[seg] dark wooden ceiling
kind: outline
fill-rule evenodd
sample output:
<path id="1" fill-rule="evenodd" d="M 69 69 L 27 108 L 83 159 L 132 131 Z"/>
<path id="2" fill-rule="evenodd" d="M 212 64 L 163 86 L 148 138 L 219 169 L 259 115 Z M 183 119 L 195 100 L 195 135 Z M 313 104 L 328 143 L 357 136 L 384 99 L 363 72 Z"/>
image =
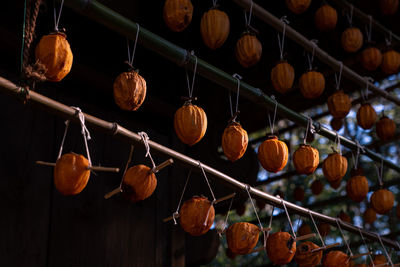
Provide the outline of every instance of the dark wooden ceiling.
<path id="1" fill-rule="evenodd" d="M 316 59 L 314 65 L 326 75 L 327 85 L 324 94 L 316 100 L 305 100 L 297 88 L 297 80 L 307 66 L 303 48 L 288 39 L 285 48 L 287 60 L 294 66 L 296 73 L 295 88 L 284 97 L 272 90 L 270 79 L 270 70 L 279 60 L 279 52 L 276 31 L 253 16 L 252 26 L 260 31 L 258 37 L 263 45 L 263 53 L 261 61 L 255 66 L 248 69 L 241 67 L 234 57 L 234 47 L 244 28 L 244 11 L 232 1 L 219 0 L 220 8 L 229 14 L 231 25 L 231 31 L 227 42 L 218 50 L 212 51 L 203 44 L 198 30 L 202 14 L 210 8 L 212 1 L 193 0 L 194 12 L 192 23 L 184 32 L 174 33 L 166 27 L 162 18 L 163 1 L 142 1 L 102 0 L 100 2 L 136 22 L 141 26 L 174 43 L 188 50 L 194 50 L 198 57 L 209 62 L 228 73 L 239 73 L 246 82 L 265 91 L 268 95 L 275 94 L 279 102 L 299 112 L 304 111 L 316 105 L 325 103 L 327 98 L 334 90 L 334 72 Z M 65 28 L 74 54 L 74 63 L 71 73 L 60 83 L 47 83 L 39 86 L 38 90 L 60 99 L 77 97 L 97 106 L 103 106 L 107 109 L 117 110 L 112 94 L 112 84 L 115 77 L 121 72 L 127 70 L 124 62 L 127 57 L 126 39 L 101 25 L 97 24 L 65 7 L 62 14 L 60 25 Z M 148 82 L 148 95 L 143 106 L 138 112 L 130 113 L 121 111 L 121 116 L 130 117 L 140 121 L 157 121 L 156 127 L 162 130 L 171 131 L 174 111 L 182 104 L 180 97 L 187 94 L 186 80 L 184 69 L 173 64 L 143 47 L 137 47 L 134 66 L 140 69 L 140 73 Z M 257 1 L 266 9 L 278 17 L 287 15 L 290 25 L 309 39 L 318 39 L 320 47 L 362 75 L 368 75 L 378 80 L 384 77 L 380 70 L 369 74 L 360 67 L 358 55 L 345 53 L 340 46 L 340 34 L 348 25 L 342 10 L 338 10 L 339 20 L 335 32 L 321 33 L 315 28 L 313 20 L 316 9 L 321 5 L 320 1 L 314 1 L 308 11 L 301 15 L 292 14 L 286 7 L 283 1 Z M 7 77 L 17 79 L 19 71 L 24 0 L 10 2 L 6 8 L 0 11 L 0 32 L 2 37 L 0 43 L 0 68 Z M 206 110 L 211 124 L 218 125 L 217 129 L 221 132 L 230 116 L 227 91 L 198 76 L 193 93 L 199 97 L 197 104 Z M 241 112 L 240 119 L 245 128 L 251 133 L 267 125 L 267 111 L 241 98 L 239 108 Z M 360 1 L 353 1 L 354 5 L 372 15 L 396 34 L 400 34 L 400 15 L 384 16 L 379 14 L 376 1 Z M 48 0 L 40 13 L 36 31 L 38 37 L 49 32 L 53 29 L 53 2 Z M 342 87 L 348 92 L 354 92 L 360 87 L 343 78 Z M 381 48 L 385 49 L 384 36 L 374 30 L 372 38 Z M 354 25 L 364 30 L 365 26 L 354 17 Z"/>

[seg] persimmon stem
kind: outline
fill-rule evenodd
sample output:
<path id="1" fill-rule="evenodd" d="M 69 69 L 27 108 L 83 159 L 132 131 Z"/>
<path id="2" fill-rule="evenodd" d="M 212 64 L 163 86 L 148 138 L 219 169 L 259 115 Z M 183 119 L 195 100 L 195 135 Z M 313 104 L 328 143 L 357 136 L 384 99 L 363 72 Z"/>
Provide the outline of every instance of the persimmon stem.
<path id="1" fill-rule="evenodd" d="M 122 189 L 123 188 L 120 187 L 116 188 L 108 193 L 104 195 L 105 200 L 106 199 L 109 199 L 110 198 L 116 194 L 120 193 L 121 191 L 122 193 Z"/>
<path id="2" fill-rule="evenodd" d="M 351 256 L 351 259 L 355 259 L 363 256 L 370 255 L 373 253 L 371 252 L 365 252 L 367 253 L 363 253 Z"/>
<path id="3" fill-rule="evenodd" d="M 170 165 L 174 162 L 173 159 L 169 159 L 165 161 L 154 168 L 150 170 L 150 173 L 156 173 L 162 169 Z"/>
<path id="4" fill-rule="evenodd" d="M 316 235 L 315 233 L 311 233 L 311 234 L 304 235 L 299 237 L 296 237 L 295 240 L 296 242 L 299 241 L 312 238 L 316 236 Z"/>
<path id="5" fill-rule="evenodd" d="M 342 243 L 333 243 L 335 244 L 328 245 L 324 247 L 321 247 L 311 250 L 311 253 L 317 252 L 321 250 L 324 250 L 335 247 L 340 245 Z"/>
<path id="6" fill-rule="evenodd" d="M 96 166 L 91 166 L 87 168 L 92 171 L 109 172 L 119 172 L 119 168 L 108 167 Z M 41 161 L 36 161 L 36 164 L 46 166 L 50 166 L 55 167 L 56 165 L 56 163 L 53 163 Z"/>

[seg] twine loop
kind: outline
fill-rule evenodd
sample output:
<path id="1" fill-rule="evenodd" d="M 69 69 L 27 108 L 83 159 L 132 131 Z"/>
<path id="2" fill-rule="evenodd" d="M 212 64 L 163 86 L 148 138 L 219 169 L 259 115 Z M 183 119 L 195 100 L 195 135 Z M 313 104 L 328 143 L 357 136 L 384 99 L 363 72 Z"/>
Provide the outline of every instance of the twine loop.
<path id="1" fill-rule="evenodd" d="M 269 111 L 268 113 L 268 117 L 271 133 L 272 134 L 274 134 L 274 126 L 276 118 L 277 108 L 278 103 L 274 95 L 271 95 L 271 99 L 275 102 L 274 112 L 272 122 L 271 119 Z"/>
<path id="2" fill-rule="evenodd" d="M 265 231 L 262 224 L 258 214 L 253 200 L 250 194 L 251 187 L 249 186 L 251 185 L 246 184 L 245 187 L 247 193 L 249 198 L 255 214 L 259 224 L 260 230 L 261 230 L 263 234 L 264 242 L 263 246 L 265 247 L 266 245 L 266 236 Z"/>
<path id="3" fill-rule="evenodd" d="M 384 182 L 383 181 L 383 172 L 384 166 L 383 157 L 381 160 L 380 167 L 378 167 L 375 163 L 375 166 L 377 173 L 379 184 L 381 186 L 383 186 Z"/>
<path id="4" fill-rule="evenodd" d="M 364 101 L 367 101 L 368 99 L 369 89 L 370 83 L 373 83 L 374 81 L 375 80 L 371 77 L 364 77 L 364 78 L 366 82 L 366 84 L 365 95 L 361 89 L 360 93 L 361 91 L 361 96 Z"/>
<path id="5" fill-rule="evenodd" d="M 225 219 L 222 224 L 223 225 L 218 225 L 217 223 L 217 232 L 220 237 L 222 237 L 222 234 L 225 230 L 228 224 L 227 222 L 228 220 L 229 214 L 231 210 L 234 198 L 236 194 L 231 198 L 231 199 L 227 213 Z"/>
<path id="6" fill-rule="evenodd" d="M 239 105 L 240 86 L 240 83 L 242 78 L 239 74 L 236 73 L 231 76 L 237 80 L 236 102 L 235 111 L 234 113 L 233 111 L 233 107 L 231 97 L 231 92 L 229 89 L 229 100 L 231 117 L 230 121 L 232 122 L 236 122 L 237 117 L 239 113 L 238 107 Z"/>
<path id="7" fill-rule="evenodd" d="M 136 37 L 134 42 L 134 46 L 131 54 L 130 49 L 130 44 L 128 37 L 127 40 L 127 46 L 128 62 L 127 62 L 131 69 L 133 69 L 133 63 L 135 55 L 137 44 L 140 30 L 140 26 L 137 22 L 136 24 L 137 28 L 136 33 Z"/>
<path id="8" fill-rule="evenodd" d="M 392 266 L 394 265 L 392 261 L 390 256 L 387 251 L 386 248 L 383 243 L 381 237 L 377 232 L 376 235 L 378 238 L 381 245 L 383 249 L 385 254 L 386 254 L 387 260 L 388 260 L 390 265 Z"/>
<path id="9" fill-rule="evenodd" d="M 368 27 L 366 24 L 365 26 L 365 30 L 367 38 L 367 40 L 370 44 L 372 37 L 372 16 L 370 15 L 368 15 L 369 21 Z"/>
<path id="10" fill-rule="evenodd" d="M 188 184 L 188 182 L 191 176 L 192 170 L 193 169 L 190 169 L 188 174 L 186 180 L 184 187 L 181 194 L 180 199 L 178 203 L 176 211 L 172 214 L 172 218 L 174 222 L 174 225 L 177 225 L 177 220 L 176 220 L 179 216 L 179 211 L 183 198 L 185 192 Z"/>
<path id="11" fill-rule="evenodd" d="M 343 62 L 339 61 L 339 74 L 338 76 L 335 72 L 336 91 L 337 90 L 341 89 L 340 88 L 341 79 L 343 67 Z"/>
<path id="12" fill-rule="evenodd" d="M 54 19 L 54 31 L 57 32 L 59 31 L 59 28 L 58 28 L 61 15 L 64 3 L 64 0 L 61 0 L 61 3 L 58 15 L 57 14 L 56 8 L 54 5 L 54 13 L 53 11 Z"/>
<path id="13" fill-rule="evenodd" d="M 285 202 L 283 199 L 281 199 L 281 203 L 283 207 L 287 217 L 292 233 L 294 239 L 296 239 L 296 232 L 295 232 L 291 221 L 290 216 L 287 209 Z M 281 197 L 278 195 L 275 196 L 280 199 Z"/>
<path id="14" fill-rule="evenodd" d="M 342 236 L 344 242 L 347 248 L 348 252 L 351 255 L 349 256 L 353 256 L 353 254 L 349 245 L 341 228 L 339 221 L 340 220 L 336 218 L 335 220 L 339 230 Z"/>
<path id="15" fill-rule="evenodd" d="M 248 17 L 246 12 L 244 12 L 246 27 L 249 27 L 251 22 L 253 7 L 253 0 L 250 0 L 250 6 L 249 13 Z"/>
<path id="16" fill-rule="evenodd" d="M 358 140 L 355 140 L 355 141 L 357 148 L 356 152 L 356 156 L 355 158 L 353 152 L 352 155 L 354 163 L 354 169 L 357 169 L 358 165 L 359 158 L 360 152 L 365 153 L 365 147 L 360 144 Z"/>
<path id="17" fill-rule="evenodd" d="M 152 170 L 155 174 L 157 172 L 156 167 L 156 165 L 152 157 L 150 152 L 150 148 L 149 141 L 150 139 L 146 132 L 142 132 L 144 131 L 138 133 L 138 134 L 141 138 L 145 147 L 146 151 L 145 157 L 149 157 L 151 161 L 152 165 Z"/>
<path id="18" fill-rule="evenodd" d="M 385 42 L 387 46 L 391 46 L 392 42 L 392 31 L 389 31 L 389 36 L 387 39 L 385 36 Z"/>
<path id="19" fill-rule="evenodd" d="M 340 137 L 338 133 L 339 132 L 334 131 L 336 132 L 336 135 L 334 143 L 336 144 L 336 148 L 339 154 L 342 155 L 341 144 Z"/>
<path id="20" fill-rule="evenodd" d="M 280 52 L 280 59 L 283 60 L 283 55 L 284 45 L 286 29 L 286 25 L 289 24 L 289 20 L 288 22 L 287 17 L 286 15 L 280 18 L 280 19 L 282 23 L 283 27 L 282 34 L 282 38 L 279 33 L 278 31 L 278 44 Z"/>
<path id="21" fill-rule="evenodd" d="M 370 250 L 367 244 L 360 228 L 358 226 L 358 230 L 362 239 L 363 242 L 367 250 L 370 261 L 371 262 L 373 266 L 375 266 L 373 262 L 372 256 L 371 255 Z"/>
<path id="22" fill-rule="evenodd" d="M 321 242 L 323 248 L 327 247 L 326 246 L 322 236 L 321 235 L 317 225 L 316 224 L 316 223 L 310 210 L 308 210 L 308 212 L 309 214 L 313 224 L 317 232 L 319 238 Z"/>
<path id="23" fill-rule="evenodd" d="M 352 27 L 353 15 L 354 6 L 351 3 L 350 7 L 350 11 L 346 12 L 346 17 L 348 21 L 350 27 Z"/>
<path id="24" fill-rule="evenodd" d="M 193 73 L 192 82 L 190 85 L 188 70 L 185 64 L 185 68 L 186 76 L 188 91 L 189 98 L 188 102 L 191 102 L 192 97 L 193 99 L 193 94 L 195 79 L 196 73 L 197 71 L 198 59 L 193 50 L 190 53 L 191 56 L 194 56 L 195 60 L 195 63 Z M 190 57 L 189 58 L 190 60 Z"/>
<path id="25" fill-rule="evenodd" d="M 307 58 L 309 66 L 309 70 L 312 70 L 313 68 L 312 64 L 313 64 L 315 52 L 315 48 L 317 47 L 318 41 L 317 39 L 314 39 L 310 40 L 310 41 L 312 48 L 311 56 L 310 53 L 307 53 Z"/>
<path id="26" fill-rule="evenodd" d="M 306 130 L 304 135 L 303 144 L 306 144 L 306 141 L 308 136 L 308 132 L 311 132 L 309 133 L 314 134 L 315 132 L 314 125 L 313 127 L 313 122 L 311 117 L 307 117 L 308 119 Z"/>
<path id="27" fill-rule="evenodd" d="M 91 159 L 90 155 L 87 141 L 92 139 L 91 138 L 90 133 L 85 124 L 85 117 L 83 113 L 79 107 L 70 107 L 76 110 L 77 115 L 80 122 L 81 128 L 81 132 L 83 136 L 84 142 L 85 147 L 87 156 L 88 157 L 89 167 L 93 166 L 92 165 Z"/>

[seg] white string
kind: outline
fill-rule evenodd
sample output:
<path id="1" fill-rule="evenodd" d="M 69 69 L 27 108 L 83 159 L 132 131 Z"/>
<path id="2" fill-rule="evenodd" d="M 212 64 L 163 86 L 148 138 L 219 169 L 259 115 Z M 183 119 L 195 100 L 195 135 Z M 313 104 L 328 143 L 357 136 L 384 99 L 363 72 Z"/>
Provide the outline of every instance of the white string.
<path id="1" fill-rule="evenodd" d="M 356 170 L 358 166 L 359 154 L 360 156 L 360 151 L 361 149 L 362 153 L 365 153 L 365 150 L 363 146 L 361 146 L 358 140 L 355 140 L 356 145 L 357 147 L 357 151 L 355 159 L 353 153 L 352 156 L 353 154 L 354 167 Z"/>
<path id="2" fill-rule="evenodd" d="M 236 101 L 235 113 L 234 114 L 233 110 L 231 96 L 231 91 L 229 91 L 229 97 L 230 109 L 232 120 L 233 121 L 235 121 L 237 116 L 238 110 L 239 101 L 240 85 L 240 80 L 243 78 L 238 74 L 236 73 L 232 75 L 233 77 L 233 78 L 237 79 L 238 84 L 237 84 Z M 236 114 L 235 118 L 234 116 Z"/>
<path id="3" fill-rule="evenodd" d="M 294 239 L 296 239 L 296 234 L 293 227 L 290 217 L 290 216 L 287 210 L 284 200 L 281 200 L 281 204 L 283 205 L 284 209 L 285 212 L 290 226 L 293 236 Z M 278 195 L 275 197 L 280 198 L 280 196 Z"/>
<path id="4" fill-rule="evenodd" d="M 89 167 L 93 166 L 92 165 L 91 159 L 90 155 L 87 141 L 91 139 L 90 133 L 87 128 L 85 124 L 85 117 L 83 113 L 79 107 L 70 107 L 77 111 L 78 118 L 80 122 L 81 126 L 81 132 L 83 136 L 84 142 L 85 147 L 87 156 L 88 157 Z"/>
<path id="5" fill-rule="evenodd" d="M 56 8 L 54 5 L 54 28 L 55 32 L 58 32 L 59 30 L 59 28 L 58 28 L 61 15 L 64 2 L 64 0 L 62 0 L 61 3 L 59 12 L 58 14 L 58 18 L 57 15 Z"/>
<path id="6" fill-rule="evenodd" d="M 335 143 L 337 146 L 337 150 L 338 150 L 340 155 L 342 155 L 341 146 L 340 140 L 340 136 L 339 136 L 338 132 L 336 132 Z"/>
<path id="7" fill-rule="evenodd" d="M 350 8 L 350 12 L 346 13 L 346 16 L 349 23 L 350 27 L 352 27 L 353 13 L 354 7 L 351 3 Z"/>
<path id="8" fill-rule="evenodd" d="M 312 119 L 311 117 L 308 117 L 308 120 L 306 130 L 304 136 L 303 143 L 306 144 L 307 136 L 308 136 L 308 132 L 311 132 L 309 133 L 314 134 L 315 132 L 313 124 Z"/>
<path id="9" fill-rule="evenodd" d="M 231 198 L 231 199 L 227 213 L 225 219 L 224 224 L 222 229 L 217 229 L 217 231 L 220 237 L 222 237 L 222 233 L 224 232 L 227 225 L 227 221 L 228 221 L 229 214 L 231 210 L 234 198 L 236 194 Z"/>
<path id="10" fill-rule="evenodd" d="M 341 89 L 340 88 L 341 78 L 342 74 L 343 64 L 340 60 L 339 62 L 340 66 L 339 71 L 339 75 L 338 77 L 336 73 L 335 73 L 336 89 L 337 90 Z"/>
<path id="11" fill-rule="evenodd" d="M 134 147 L 135 146 L 131 145 L 129 156 L 127 161 L 125 167 L 122 177 L 119 187 L 122 191 L 122 187 L 125 175 L 128 169 L 130 162 L 131 162 L 133 153 Z"/>
<path id="12" fill-rule="evenodd" d="M 198 60 L 196 54 L 195 56 L 194 51 L 191 51 L 190 54 L 195 57 L 195 64 L 193 72 L 192 82 L 191 86 L 190 84 L 188 72 L 187 68 L 185 68 L 186 73 L 187 83 L 188 88 L 189 98 L 192 98 L 194 88 L 195 76 L 196 76 Z"/>
<path id="13" fill-rule="evenodd" d="M 308 210 L 308 212 L 310 216 L 314 226 L 317 232 L 319 238 L 321 241 L 323 249 L 324 248 L 326 247 L 325 243 L 321 235 L 317 225 L 316 224 L 314 219 L 310 210 Z"/>
<path id="14" fill-rule="evenodd" d="M 364 98 L 365 102 L 368 98 L 369 90 L 369 84 L 374 82 L 374 79 L 371 77 L 364 77 L 364 78 L 366 81 L 366 90 Z"/>
<path id="15" fill-rule="evenodd" d="M 212 0 L 213 4 L 213 7 L 216 7 L 217 3 L 217 0 Z"/>
<path id="16" fill-rule="evenodd" d="M 271 122 L 270 113 L 268 113 L 268 118 L 270 126 L 271 132 L 271 134 L 274 134 L 274 126 L 276 118 L 277 108 L 277 104 L 278 104 L 276 99 L 274 95 L 271 95 L 271 98 L 274 102 L 275 100 L 275 106 L 274 110 L 273 119 Z"/>
<path id="17" fill-rule="evenodd" d="M 343 240 L 347 247 L 348 251 L 350 254 L 350 256 L 353 256 L 353 254 L 347 241 L 341 228 L 339 221 L 339 219 L 335 219 L 337 225 L 339 230 L 340 230 L 340 232 L 342 236 Z"/>
<path id="18" fill-rule="evenodd" d="M 369 20 L 369 25 L 367 26 L 366 24 L 365 28 L 367 39 L 367 40 L 370 44 L 372 36 L 372 16 L 370 15 L 368 16 Z"/>
<path id="19" fill-rule="evenodd" d="M 149 140 L 150 140 L 149 137 L 146 132 L 139 132 L 138 134 L 141 138 L 144 144 L 146 151 L 145 157 L 149 157 L 151 161 L 152 165 L 152 171 L 155 172 L 156 172 L 156 166 L 154 161 L 151 155 L 150 151 Z"/>
<path id="20" fill-rule="evenodd" d="M 208 186 L 210 191 L 213 198 L 212 204 L 213 203 L 215 203 L 216 199 L 213 191 L 210 184 L 206 174 L 203 167 L 201 162 L 199 161 L 198 160 L 198 164 L 201 169 L 203 174 Z"/>
<path id="21" fill-rule="evenodd" d="M 394 265 L 391 259 L 391 258 L 388 253 L 385 246 L 384 245 L 382 241 L 381 237 L 377 232 L 376 235 L 377 236 L 384 251 L 387 257 L 387 261 L 388 260 L 390 265 L 392 266 Z"/>
<path id="22" fill-rule="evenodd" d="M 247 192 L 249 198 L 254 211 L 260 227 L 261 232 L 262 231 L 264 239 L 264 248 L 266 245 L 266 238 L 265 231 L 261 222 L 255 206 L 254 203 L 254 202 L 250 194 L 250 186 L 248 185 L 247 184 L 245 188 Z"/>
<path id="23" fill-rule="evenodd" d="M 177 221 L 176 220 L 179 216 L 179 211 L 183 197 L 187 187 L 188 182 L 191 176 L 192 170 L 193 169 L 190 169 L 188 175 L 182 192 L 178 204 L 176 211 L 174 212 L 172 216 L 174 223 L 174 225 L 177 225 Z"/>
<path id="24" fill-rule="evenodd" d="M 370 254 L 368 254 L 370 261 L 371 262 L 373 266 L 375 266 L 373 262 L 373 261 L 369 248 L 367 244 L 360 228 L 358 228 L 358 230 L 362 239 L 362 240 L 364 244 L 367 249 L 367 252 Z"/>
<path id="25" fill-rule="evenodd" d="M 273 205 L 272 208 L 271 214 L 269 220 L 268 228 L 266 229 L 268 229 L 267 232 L 265 239 L 267 240 L 269 236 L 269 234 L 272 228 L 272 225 L 273 215 L 275 207 Z"/>
<path id="26" fill-rule="evenodd" d="M 287 16 L 284 16 L 280 19 L 283 25 L 282 36 L 282 40 L 278 31 L 278 44 L 280 52 L 280 59 L 283 60 L 283 56 L 284 44 L 286 29 L 286 25 L 290 23 L 289 22 L 287 19 Z"/>
<path id="27" fill-rule="evenodd" d="M 253 1 L 251 0 L 250 3 L 251 1 L 250 5 L 249 14 L 248 18 L 246 12 L 244 14 L 245 18 L 246 26 L 250 26 L 252 15 L 253 5 Z"/>
<path id="28" fill-rule="evenodd" d="M 137 27 L 136 36 L 132 53 L 132 56 L 130 53 L 130 49 L 129 40 L 127 37 L 127 42 L 128 58 L 128 62 L 131 67 L 133 64 L 134 59 L 135 55 L 136 48 L 139 34 L 140 30 L 140 25 L 137 23 L 136 22 Z"/>
<path id="29" fill-rule="evenodd" d="M 59 151 L 58 155 L 57 160 L 61 157 L 62 153 L 65 140 L 66 136 L 69 126 L 70 121 L 68 120 L 67 120 L 63 123 L 65 123 L 65 128 L 62 140 Z"/>
<path id="30" fill-rule="evenodd" d="M 392 33 L 393 32 L 389 31 L 389 38 L 386 38 L 385 36 L 385 41 L 387 46 L 390 46 L 392 42 Z"/>
<path id="31" fill-rule="evenodd" d="M 383 157 L 381 160 L 380 169 L 375 163 L 375 167 L 377 172 L 378 179 L 380 186 L 383 186 L 383 165 L 384 167 L 383 163 L 384 165 L 383 161 Z"/>
<path id="32" fill-rule="evenodd" d="M 312 50 L 311 57 L 309 52 L 307 55 L 307 57 L 309 66 L 309 70 L 312 70 L 312 64 L 314 59 L 315 49 L 317 45 L 318 41 L 319 40 L 313 39 L 311 40 L 310 41 L 312 46 Z"/>

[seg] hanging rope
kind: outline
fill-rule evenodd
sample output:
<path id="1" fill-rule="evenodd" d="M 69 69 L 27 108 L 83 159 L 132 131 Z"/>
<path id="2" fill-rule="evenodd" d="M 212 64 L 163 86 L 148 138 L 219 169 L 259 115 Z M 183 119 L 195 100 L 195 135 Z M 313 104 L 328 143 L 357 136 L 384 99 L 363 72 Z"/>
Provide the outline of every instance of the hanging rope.
<path id="1" fill-rule="evenodd" d="M 270 230 L 271 228 L 272 230 L 272 225 L 273 215 L 275 207 L 273 205 L 272 208 L 271 214 L 269 219 L 268 228 L 267 228 L 268 230 L 266 236 L 265 240 L 266 239 L 267 240 L 269 236 Z"/>
<path id="2" fill-rule="evenodd" d="M 274 133 L 274 126 L 276 118 L 277 109 L 277 105 L 278 105 L 277 101 L 274 95 L 271 95 L 271 98 L 275 103 L 273 118 L 272 122 L 271 120 L 270 113 L 268 113 L 268 117 L 271 133 L 272 136 Z"/>
<path id="3" fill-rule="evenodd" d="M 310 56 L 310 53 L 307 53 L 307 58 L 309 66 L 309 70 L 312 70 L 313 68 L 312 64 L 313 64 L 314 57 L 315 53 L 315 49 L 317 46 L 318 40 L 314 39 L 310 40 L 312 47 L 312 52 Z"/>
<path id="4" fill-rule="evenodd" d="M 347 247 L 348 253 L 351 255 L 349 256 L 353 256 L 353 254 L 347 241 L 341 228 L 339 221 L 339 219 L 337 219 L 335 220 L 339 230 L 342 236 L 343 240 Z"/>
<path id="5" fill-rule="evenodd" d="M 370 15 L 368 16 L 369 20 L 369 25 L 367 26 L 366 24 L 365 29 L 368 43 L 371 43 L 372 35 L 372 16 Z"/>
<path id="6" fill-rule="evenodd" d="M 285 212 L 290 226 L 292 233 L 294 239 L 296 239 L 296 232 L 295 232 L 291 221 L 290 216 L 287 210 L 284 200 L 281 200 L 281 204 L 283 205 L 284 209 Z M 280 196 L 278 195 L 275 197 L 280 198 Z"/>
<path id="7" fill-rule="evenodd" d="M 25 0 L 24 11 L 24 20 L 22 37 L 21 56 L 21 72 L 26 79 L 33 81 L 32 90 L 36 82 L 46 81 L 45 73 L 46 71 L 46 67 L 38 61 L 30 65 L 31 46 L 34 40 L 36 23 L 42 2 L 42 0 Z"/>
<path id="8" fill-rule="evenodd" d="M 323 248 L 327 247 L 326 246 L 324 241 L 322 237 L 314 219 L 310 210 L 308 210 L 308 212 L 315 228 L 317 232 L 319 238 L 321 242 Z"/>
<path id="9" fill-rule="evenodd" d="M 155 174 L 157 172 L 156 170 L 156 166 L 154 161 L 151 155 L 150 151 L 149 140 L 150 140 L 147 134 L 148 133 L 143 132 L 139 132 L 138 134 L 141 138 L 144 144 L 146 151 L 145 157 L 149 157 L 151 161 L 152 165 L 152 170 Z"/>
<path id="10" fill-rule="evenodd" d="M 348 21 L 350 27 L 352 27 L 353 15 L 354 6 L 351 4 L 350 7 L 350 11 L 346 13 L 346 17 Z"/>
<path id="11" fill-rule="evenodd" d="M 217 232 L 220 237 L 222 237 L 222 234 L 225 230 L 228 224 L 228 220 L 229 214 L 231 210 L 233 202 L 235 196 L 234 195 L 231 199 L 228 210 L 226 214 L 226 216 L 222 226 L 216 227 L 217 228 Z"/>
<path id="12" fill-rule="evenodd" d="M 335 74 L 336 90 L 337 90 L 341 89 L 340 88 L 341 79 L 343 66 L 343 64 L 340 60 L 339 64 L 340 64 L 339 73 L 338 77 L 336 73 Z"/>
<path id="13" fill-rule="evenodd" d="M 79 107 L 70 107 L 76 110 L 78 118 L 80 122 L 81 126 L 81 132 L 83 136 L 84 142 L 85 147 L 87 156 L 88 157 L 89 167 L 93 166 L 92 165 L 91 159 L 90 155 L 87 141 L 91 139 L 90 133 L 85 124 L 85 117 L 83 113 Z"/>
<path id="14" fill-rule="evenodd" d="M 371 77 L 364 77 L 364 78 L 366 82 L 366 86 L 365 93 L 364 95 L 361 89 L 360 93 L 361 91 L 361 96 L 365 102 L 366 101 L 368 100 L 369 88 L 369 84 L 374 82 L 374 79 Z"/>
<path id="15" fill-rule="evenodd" d="M 188 184 L 188 182 L 191 176 L 192 170 L 193 169 L 190 169 L 188 175 L 182 192 L 178 204 L 176 211 L 173 213 L 172 218 L 174 222 L 174 225 L 177 225 L 177 220 L 176 220 L 179 216 L 179 211 L 183 198 L 185 192 Z"/>
<path id="16" fill-rule="evenodd" d="M 126 173 L 130 164 L 131 163 L 134 149 L 134 147 L 132 144 L 130 147 L 130 151 L 128 159 L 125 166 L 121 181 L 119 187 L 122 190 L 123 181 Z"/>
<path id="17" fill-rule="evenodd" d="M 383 184 L 383 170 L 384 166 L 383 157 L 381 160 L 380 169 L 375 163 L 375 166 L 377 173 L 379 184 L 382 188 Z"/>
<path id="18" fill-rule="evenodd" d="M 383 249 L 385 254 L 386 254 L 387 260 L 388 260 L 390 265 L 392 266 L 394 265 L 391 259 L 391 258 L 388 253 L 385 246 L 384 245 L 382 241 L 381 237 L 377 232 L 376 235 L 378 238 L 381 245 Z"/>
<path id="19" fill-rule="evenodd" d="M 190 86 L 189 76 L 187 68 L 185 67 L 186 76 L 188 89 L 189 101 L 188 99 L 189 103 L 193 97 L 193 92 L 194 88 L 195 78 L 197 70 L 197 66 L 198 62 L 197 56 L 195 56 L 194 51 L 191 51 L 190 54 L 195 57 L 195 64 L 193 74 L 192 80 L 192 84 Z"/>
<path id="20" fill-rule="evenodd" d="M 217 0 L 212 0 L 213 4 L 213 8 L 215 8 L 217 5 Z"/>
<path id="21" fill-rule="evenodd" d="M 258 214 L 256 208 L 254 204 L 254 202 L 250 194 L 250 186 L 248 185 L 246 185 L 246 190 L 252 206 L 257 219 L 259 224 L 260 230 L 261 230 L 263 234 L 264 242 L 263 247 L 266 247 L 266 238 L 265 229 L 264 229 Z"/>
<path id="22" fill-rule="evenodd" d="M 314 125 L 313 127 L 313 122 L 311 117 L 308 117 L 308 120 L 306 130 L 304 135 L 303 144 L 305 145 L 307 140 L 308 134 L 309 131 L 310 133 L 313 134 L 315 133 Z"/>
<path id="23" fill-rule="evenodd" d="M 65 128 L 62 140 L 59 151 L 57 159 L 58 160 L 62 155 L 63 148 L 66 136 L 69 126 L 70 121 L 68 120 L 67 120 L 63 123 L 65 123 Z"/>
<path id="24" fill-rule="evenodd" d="M 61 0 L 61 3 L 58 15 L 57 14 L 56 10 L 55 1 L 54 2 L 54 10 L 53 8 L 54 12 L 53 11 L 54 18 L 54 31 L 57 32 L 59 31 L 59 28 L 58 28 L 61 15 L 64 3 L 64 0 Z"/>
<path id="25" fill-rule="evenodd" d="M 360 228 L 358 228 L 358 230 L 362 239 L 363 242 L 367 250 L 370 261 L 371 262 L 373 266 L 375 266 L 373 262 L 372 256 L 371 255 L 370 250 L 367 244 Z"/>
<path id="26" fill-rule="evenodd" d="M 287 16 L 284 16 L 280 19 L 283 25 L 282 36 L 281 38 L 279 32 L 278 33 L 278 44 L 280 52 L 280 59 L 283 60 L 283 55 L 284 45 L 286 29 L 286 25 L 290 23 L 289 22 L 287 19 Z"/>
<path id="27" fill-rule="evenodd" d="M 254 1 L 250 0 L 250 6 L 248 18 L 246 12 L 244 12 L 246 27 L 248 28 L 250 26 L 252 15 L 253 6 L 253 2 Z"/>
<path id="28" fill-rule="evenodd" d="M 238 107 L 239 103 L 240 87 L 240 81 L 242 78 L 241 76 L 236 73 L 234 75 L 233 73 L 233 78 L 237 79 L 238 84 L 237 86 L 236 99 L 235 114 L 233 111 L 233 107 L 231 97 L 231 91 L 229 91 L 229 101 L 230 107 L 231 117 L 230 121 L 235 122 L 239 112 Z"/>
<path id="29" fill-rule="evenodd" d="M 133 63 L 135 55 L 138 39 L 139 34 L 140 30 L 140 25 L 137 23 L 136 22 L 137 28 L 136 35 L 133 49 L 132 53 L 132 55 L 130 51 L 129 38 L 127 38 L 127 46 L 128 62 L 127 62 L 131 69 L 132 68 L 133 70 Z"/>

